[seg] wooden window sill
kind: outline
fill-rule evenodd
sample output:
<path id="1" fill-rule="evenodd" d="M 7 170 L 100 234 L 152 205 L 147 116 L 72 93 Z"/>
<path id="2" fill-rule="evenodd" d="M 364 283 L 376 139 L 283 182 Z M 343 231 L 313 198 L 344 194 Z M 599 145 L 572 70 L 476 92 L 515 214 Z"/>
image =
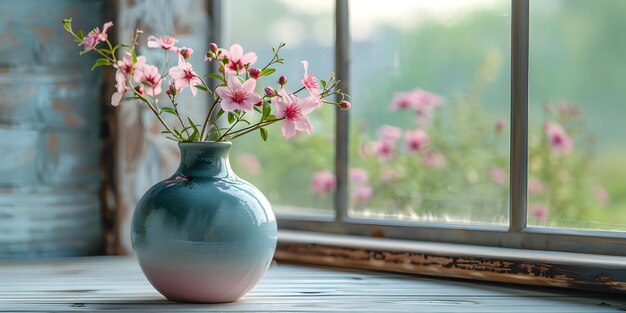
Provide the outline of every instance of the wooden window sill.
<path id="1" fill-rule="evenodd" d="M 456 244 L 447 244 L 329 234 L 284 230 L 280 230 L 276 259 L 285 261 L 388 271 L 425 275 L 543 286 L 572 288 L 597 291 L 626 293 L 626 257 L 503 248 Z"/>
<path id="2" fill-rule="evenodd" d="M 573 290 L 482 283 L 357 270 L 336 270 L 325 268 L 292 265 L 280 263 L 272 265 L 264 278 L 249 294 L 235 303 L 221 304 L 187 304 L 171 302 L 164 298 L 151 287 L 132 257 L 90 257 L 51 261 L 0 263 L 0 312 L 66 312 L 70 311 L 177 312 L 241 311 L 250 312 L 310 312 L 314 311 L 347 312 L 401 311 L 408 312 L 537 312 L 614 312 L 626 310 L 626 302 L 621 295 L 603 294 Z"/>

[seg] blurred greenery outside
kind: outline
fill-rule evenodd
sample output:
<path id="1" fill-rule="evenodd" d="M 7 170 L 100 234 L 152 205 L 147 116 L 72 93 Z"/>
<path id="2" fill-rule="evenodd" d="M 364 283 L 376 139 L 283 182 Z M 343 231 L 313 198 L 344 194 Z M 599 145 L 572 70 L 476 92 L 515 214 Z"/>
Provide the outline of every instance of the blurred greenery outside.
<path id="1" fill-rule="evenodd" d="M 484 4 L 479 8 L 451 17 L 422 19 L 413 26 L 404 28 L 379 22 L 366 36 L 355 36 L 352 45 L 350 167 L 367 169 L 374 194 L 370 201 L 363 203 L 352 202 L 350 213 L 355 216 L 473 224 L 506 224 L 508 219 L 508 186 L 495 183 L 490 172 L 495 166 L 509 172 L 510 72 L 510 1 L 476 1 Z M 626 83 L 626 36 L 617 31 L 623 27 L 621 12 L 626 12 L 626 0 L 530 1 L 530 89 L 529 178 L 545 183 L 542 192 L 532 192 L 529 199 L 529 225 L 556 227 L 625 230 L 626 226 L 626 163 L 625 127 L 620 120 L 625 115 Z M 237 174 L 253 183 L 267 195 L 277 212 L 333 212 L 333 194 L 322 196 L 310 192 L 311 179 L 316 171 L 334 169 L 334 109 L 326 108 L 312 115 L 314 133 L 286 141 L 280 138 L 280 126 L 271 126 L 269 142 L 262 142 L 259 136 L 246 136 L 238 139 L 230 155 Z M 290 90 L 296 90 L 303 72 L 300 59 L 310 60 L 309 72 L 324 80 L 333 67 L 333 22 L 332 1 L 303 1 L 331 9 L 308 11 L 281 1 L 236 0 L 227 3 L 227 34 L 224 46 L 238 41 L 246 51 L 257 51 L 260 65 L 271 58 L 271 47 L 282 41 L 288 42 L 283 56 L 288 62 L 277 71 L 287 76 Z M 395 93 L 408 91 L 416 88 L 427 90 L 443 97 L 445 105 L 434 112 L 432 125 L 426 129 L 430 138 L 429 149 L 446 155 L 446 166 L 438 168 L 422 167 L 420 154 L 410 154 L 402 148 L 403 137 L 398 142 L 398 158 L 385 162 L 360 154 L 376 140 L 378 128 L 383 124 L 416 130 L 415 115 L 407 111 L 390 112 L 389 105 Z M 551 152 L 543 127 L 549 121 L 561 123 L 573 141 L 573 153 L 561 155 Z M 375 14 L 358 7 L 372 5 L 371 1 L 352 1 L 351 6 L 351 30 L 359 30 L 369 18 L 358 14 Z M 391 183 L 381 181 L 382 171 L 392 168 L 412 179 Z M 565 102 L 581 108 L 583 116 L 559 115 L 558 106 Z M 532 208 L 547 206 L 547 219 L 532 215 Z M 507 125 L 500 134 L 494 130 L 497 118 L 503 118 Z M 242 21 L 256 21 L 252 28 Z M 273 83 L 261 80 L 260 85 Z M 423 13 L 416 9 L 411 14 Z"/>

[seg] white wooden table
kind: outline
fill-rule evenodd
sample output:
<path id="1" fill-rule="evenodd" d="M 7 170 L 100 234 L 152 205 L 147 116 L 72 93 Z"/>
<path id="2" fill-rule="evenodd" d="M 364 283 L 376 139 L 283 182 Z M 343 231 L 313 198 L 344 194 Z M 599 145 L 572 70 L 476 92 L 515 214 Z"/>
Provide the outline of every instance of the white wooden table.
<path id="1" fill-rule="evenodd" d="M 65 312 L 69 311 L 88 312 L 205 312 L 209 311 L 280 312 L 324 311 L 333 312 L 386 312 L 395 311 L 418 312 L 613 312 L 626 311 L 626 295 L 597 294 L 579 291 L 469 282 L 355 270 L 351 271 L 284 264 L 273 265 L 260 284 L 241 300 L 235 303 L 210 305 L 177 303 L 166 300 L 151 287 L 132 258 L 128 257 L 94 257 L 89 258 L 49 261 L 0 263 L 0 312 Z"/>

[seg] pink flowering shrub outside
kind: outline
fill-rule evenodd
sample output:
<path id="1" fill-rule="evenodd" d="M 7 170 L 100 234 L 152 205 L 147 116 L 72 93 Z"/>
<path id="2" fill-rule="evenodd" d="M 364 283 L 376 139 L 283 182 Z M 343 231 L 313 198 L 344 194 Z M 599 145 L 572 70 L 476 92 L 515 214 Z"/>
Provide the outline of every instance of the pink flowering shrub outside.
<path id="1" fill-rule="evenodd" d="M 398 92 L 388 103 L 390 114 L 404 114 L 416 116 L 414 125 L 403 127 L 384 124 L 369 132 L 361 125 L 356 125 L 353 138 L 359 138 L 351 151 L 356 154 L 349 170 L 351 209 L 352 215 L 369 217 L 466 223 L 471 222 L 498 224 L 507 224 L 509 185 L 509 142 L 508 117 L 492 116 L 484 109 L 474 112 L 480 119 L 466 125 L 466 129 L 457 124 L 455 128 L 445 128 L 442 122 L 464 114 L 467 104 L 446 102 L 444 97 L 419 89 Z M 594 228 L 584 221 L 586 216 L 597 215 L 594 211 L 610 204 L 610 195 L 602 185 L 587 178 L 591 156 L 591 135 L 584 127 L 584 112 L 576 106 L 565 102 L 544 104 L 543 124 L 530 125 L 529 153 L 528 212 L 530 225 L 581 228 Z M 319 168 L 311 177 L 311 192 L 321 198 L 327 198 L 336 180 L 329 168 Z M 431 103 L 415 95 L 428 93 Z M 440 111 L 443 106 L 452 106 L 448 112 Z"/>

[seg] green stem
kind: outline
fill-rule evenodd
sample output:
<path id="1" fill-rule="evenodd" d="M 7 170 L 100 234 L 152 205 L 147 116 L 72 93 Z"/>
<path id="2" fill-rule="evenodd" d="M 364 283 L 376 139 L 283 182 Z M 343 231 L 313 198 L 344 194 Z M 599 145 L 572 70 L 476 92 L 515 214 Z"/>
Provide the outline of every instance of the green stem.
<path id="1" fill-rule="evenodd" d="M 219 137 L 217 141 L 221 141 L 225 136 L 229 135 L 229 132 L 241 121 L 243 117 L 246 113 L 247 112 L 242 112 L 244 113 L 240 116 L 237 116 L 235 115 L 237 119 L 226 132 Z"/>
<path id="2" fill-rule="evenodd" d="M 207 139 L 210 132 L 207 132 L 206 137 L 204 134 L 209 122 L 211 119 L 213 115 L 214 111 L 216 107 L 219 102 L 220 98 L 216 98 L 211 106 L 209 111 L 203 124 L 202 130 L 200 134 L 200 137 L 201 141 L 205 141 Z"/>
<path id="3" fill-rule="evenodd" d="M 142 95 L 138 93 L 135 87 L 130 82 L 130 78 L 129 76 L 128 83 L 130 87 L 130 88 L 137 97 L 149 106 L 149 107 L 156 116 L 161 123 L 166 129 L 168 132 L 174 136 L 177 136 L 182 142 L 183 138 L 179 136 L 174 132 L 172 130 L 165 121 L 160 115 L 156 108 L 151 104 L 149 100 Z"/>
<path id="4" fill-rule="evenodd" d="M 236 138 L 258 129 L 261 128 L 268 126 L 276 122 L 285 119 L 283 118 L 279 119 L 271 120 L 263 122 L 244 128 L 229 134 L 231 136 L 230 140 L 232 140 Z"/>

